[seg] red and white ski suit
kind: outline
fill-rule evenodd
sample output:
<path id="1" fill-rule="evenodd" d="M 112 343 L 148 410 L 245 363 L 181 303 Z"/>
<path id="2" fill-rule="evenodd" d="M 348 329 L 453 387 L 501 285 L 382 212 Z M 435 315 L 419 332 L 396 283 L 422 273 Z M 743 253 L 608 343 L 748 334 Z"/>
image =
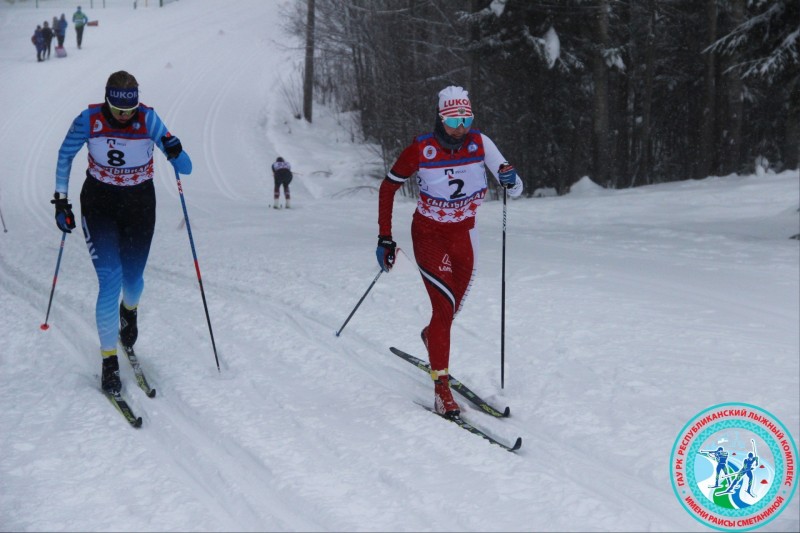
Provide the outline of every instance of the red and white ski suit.
<path id="1" fill-rule="evenodd" d="M 486 167 L 496 178 L 500 166 L 507 162 L 492 140 L 474 128 L 466 134 L 464 141 L 457 150 L 449 150 L 442 147 L 433 133 L 418 136 L 401 154 L 382 183 L 379 195 L 379 235 L 391 236 L 392 232 L 392 215 L 395 192 L 416 172 L 420 193 L 416 210 L 413 216 L 411 233 L 415 258 L 432 305 L 432 314 L 427 334 L 429 358 L 432 370 L 447 370 L 449 363 L 451 323 L 463 304 L 473 279 L 475 258 L 477 251 L 477 235 L 474 231 L 476 212 L 487 192 Z M 507 191 L 513 197 L 520 196 L 523 184 L 518 176 L 515 186 Z"/>

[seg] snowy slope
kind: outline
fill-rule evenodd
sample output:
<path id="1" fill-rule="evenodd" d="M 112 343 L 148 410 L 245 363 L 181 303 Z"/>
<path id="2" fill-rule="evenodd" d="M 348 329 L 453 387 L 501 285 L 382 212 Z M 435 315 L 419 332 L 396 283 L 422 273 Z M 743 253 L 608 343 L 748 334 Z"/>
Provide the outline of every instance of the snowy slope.
<path id="1" fill-rule="evenodd" d="M 468 417 L 507 442 L 522 435 L 523 449 L 512 455 L 435 417 L 414 403 L 432 403 L 430 378 L 388 352 L 391 344 L 423 357 L 419 333 L 429 316 L 428 300 L 413 262 L 409 226 L 414 203 L 397 196 L 393 235 L 404 250 L 391 274 L 381 276 L 339 338 L 334 335 L 376 275 L 377 185 L 385 167 L 372 148 L 352 142 L 348 121 L 317 105 L 313 125 L 294 120 L 281 89 L 302 62 L 300 45 L 282 30 L 284 2 L 261 0 L 181 0 L 162 8 L 114 0 L 83 8 L 100 26 L 87 28 L 83 50 L 76 50 L 72 26 L 67 36 L 68 57 L 38 64 L 28 37 L 37 23 L 74 10 L 74 1 L 0 3 L 0 99 L 6 112 L 0 126 L 0 205 L 8 232 L 0 234 L 0 525 L 2 531 L 666 531 L 703 529 L 677 502 L 669 482 L 669 454 L 681 428 L 695 413 L 716 403 L 737 401 L 760 405 L 785 422 L 796 442 L 800 433 L 800 255 L 798 249 L 799 172 L 689 181 L 622 191 L 603 191 L 581 181 L 566 197 L 517 200 L 508 204 L 505 387 L 500 387 L 501 202 L 487 202 L 478 214 L 481 245 L 476 282 L 454 328 L 451 372 L 490 400 L 512 408 L 512 418 L 494 421 L 462 404 Z M 47 332 L 42 331 L 60 240 L 51 205 L 57 151 L 71 121 L 87 104 L 101 101 L 106 78 L 117 69 L 128 69 L 140 81 L 142 102 L 154 106 L 193 159 L 195 172 L 182 180 L 222 369 L 217 371 L 172 168 L 157 154 L 158 221 L 140 309 L 139 356 L 158 397 L 149 400 L 137 389 L 128 365 L 121 366 L 126 394 L 145 425 L 131 430 L 98 391 L 100 359 L 94 319 L 96 279 L 80 233 L 67 237 Z M 270 211 L 272 180 L 268 166 L 279 154 L 294 164 L 293 210 Z M 796 531 L 800 528 L 797 497 L 764 531 Z M 70 191 L 76 205 L 87 158 L 83 150 L 74 161 Z"/>

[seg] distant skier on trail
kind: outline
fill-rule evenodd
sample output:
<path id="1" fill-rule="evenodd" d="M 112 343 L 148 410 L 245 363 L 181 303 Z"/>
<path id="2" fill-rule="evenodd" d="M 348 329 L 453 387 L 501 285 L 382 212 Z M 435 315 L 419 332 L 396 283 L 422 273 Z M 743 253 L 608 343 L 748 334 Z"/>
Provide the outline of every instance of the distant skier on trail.
<path id="1" fill-rule="evenodd" d="M 293 178 L 293 174 L 291 170 L 291 166 L 289 162 L 285 161 L 283 157 L 277 157 L 276 161 L 272 164 L 271 168 L 273 173 L 274 183 L 274 197 L 273 208 L 277 209 L 280 208 L 279 200 L 281 187 L 283 187 L 286 208 L 290 208 L 290 190 L 289 185 Z"/>
<path id="2" fill-rule="evenodd" d="M 474 118 L 468 92 L 461 87 L 449 86 L 439 92 L 437 112 L 433 131 L 416 137 L 400 155 L 383 181 L 379 190 L 377 262 L 383 271 L 389 272 L 394 264 L 396 244 L 392 237 L 392 218 L 394 197 L 397 190 L 416 173 L 420 192 L 411 227 L 414 254 L 433 310 L 430 321 L 420 334 L 428 351 L 432 378 L 434 382 L 434 410 L 448 418 L 459 414 L 460 408 L 453 398 L 450 388 L 449 365 L 452 321 L 463 305 L 473 278 L 477 241 L 475 215 L 487 192 L 486 169 L 491 172 L 513 198 L 522 194 L 523 185 L 515 170 L 505 159 L 491 139 L 476 129 L 471 128 Z"/>
<path id="3" fill-rule="evenodd" d="M 56 224 L 62 232 L 70 233 L 76 226 L 68 195 L 70 176 L 73 160 L 84 144 L 88 144 L 88 166 L 80 196 L 82 218 L 81 225 L 99 283 L 96 305 L 96 319 L 102 358 L 101 387 L 109 394 L 119 393 L 121 387 L 117 354 L 117 338 L 125 346 L 133 346 L 138 336 L 137 309 L 144 286 L 143 276 L 154 231 L 156 198 L 153 180 L 153 150 L 157 146 L 180 174 L 191 174 L 192 164 L 179 139 L 171 134 L 154 109 L 139 102 L 138 81 L 125 70 L 110 74 L 106 85 L 104 103 L 92 104 L 75 118 L 59 150 L 56 174 L 54 199 Z"/>

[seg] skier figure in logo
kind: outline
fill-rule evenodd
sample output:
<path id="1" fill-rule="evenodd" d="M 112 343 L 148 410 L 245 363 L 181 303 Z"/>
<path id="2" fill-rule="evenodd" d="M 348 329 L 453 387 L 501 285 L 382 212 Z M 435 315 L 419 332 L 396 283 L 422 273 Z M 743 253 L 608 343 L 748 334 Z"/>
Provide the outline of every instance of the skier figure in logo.
<path id="1" fill-rule="evenodd" d="M 733 474 L 729 483 L 728 488 L 721 494 L 731 494 L 737 487 L 740 489 L 743 482 L 743 477 L 748 476 L 748 487 L 746 491 L 749 495 L 754 497 L 752 491 L 752 487 L 754 479 L 753 468 L 759 464 L 759 459 L 751 451 L 743 462 L 741 469 L 737 472 Z"/>
<path id="2" fill-rule="evenodd" d="M 723 447 L 719 446 L 716 451 L 699 451 L 703 454 L 716 461 L 717 462 L 715 483 L 708 488 L 718 488 L 720 475 L 722 472 L 723 476 L 726 472 L 728 456 L 728 452 L 724 451 Z"/>

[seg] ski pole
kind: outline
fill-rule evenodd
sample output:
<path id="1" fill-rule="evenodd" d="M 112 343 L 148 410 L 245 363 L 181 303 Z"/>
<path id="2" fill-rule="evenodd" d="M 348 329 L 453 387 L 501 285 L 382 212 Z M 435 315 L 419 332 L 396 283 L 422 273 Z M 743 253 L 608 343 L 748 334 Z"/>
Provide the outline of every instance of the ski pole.
<path id="1" fill-rule="evenodd" d="M 215 343 L 206 299 L 203 287 L 202 279 L 192 233 L 185 200 L 179 173 L 175 168 L 175 173 L 179 195 L 181 202 L 188 235 L 192 252 L 201 294 L 208 326 L 209 330 L 217 368 L 221 373 L 217 349 Z"/>
<path id="2" fill-rule="evenodd" d="M 41 330 L 48 330 L 49 328 L 48 321 L 54 294 L 55 286 L 56 288 L 57 279 L 63 252 L 67 233 L 62 231 L 62 237 L 59 250 L 55 272 L 50 293 L 48 305 L 46 314 L 46 318 L 44 322 L 40 327 Z"/>
<path id="3" fill-rule="evenodd" d="M 0 221 L 2 221 L 2 225 L 3 227 L 4 233 L 7 233 L 8 231 L 6 227 L 6 226 L 3 215 L 2 214 L 2 209 L 0 205 Z"/>
<path id="4" fill-rule="evenodd" d="M 357 304 L 335 335 L 338 337 L 351 318 L 355 313 L 380 276 L 383 272 L 382 268 L 375 277 L 370 285 Z"/>
<path id="5" fill-rule="evenodd" d="M 505 282 L 506 260 L 506 230 L 507 208 L 507 189 L 503 188 L 503 207 L 502 240 L 502 266 L 501 299 L 501 389 L 504 389 L 504 348 L 505 326 Z"/>

